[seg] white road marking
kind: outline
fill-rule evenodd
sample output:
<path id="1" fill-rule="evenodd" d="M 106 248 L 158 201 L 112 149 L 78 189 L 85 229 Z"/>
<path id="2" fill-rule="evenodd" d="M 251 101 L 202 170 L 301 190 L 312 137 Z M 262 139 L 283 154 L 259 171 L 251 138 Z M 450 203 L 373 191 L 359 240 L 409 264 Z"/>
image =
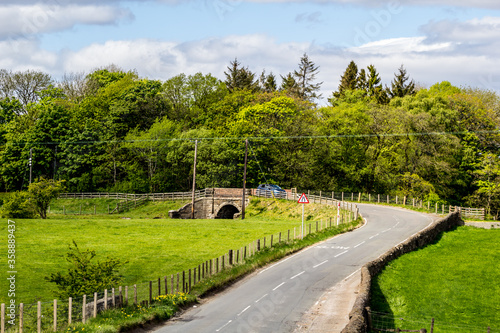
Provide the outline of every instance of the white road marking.
<path id="1" fill-rule="evenodd" d="M 356 248 L 360 246 L 366 242 L 364 241 L 360 243 L 353 247 Z"/>
<path id="2" fill-rule="evenodd" d="M 257 303 L 269 294 L 266 294 L 262 296 L 262 297 L 255 301 L 255 303 Z"/>
<path id="3" fill-rule="evenodd" d="M 284 282 L 274 288 L 273 291 L 274 291 L 286 283 Z"/>
<path id="4" fill-rule="evenodd" d="M 389 228 L 383 231 L 381 232 L 384 233 L 390 231 L 392 228 Z"/>
<path id="5" fill-rule="evenodd" d="M 293 279 L 299 276 L 304 273 L 306 272 L 304 271 L 303 271 L 299 273 L 290 278 L 291 279 Z"/>
<path id="6" fill-rule="evenodd" d="M 327 260 L 326 260 L 312 267 L 315 268 L 329 261 Z"/>
<path id="7" fill-rule="evenodd" d="M 233 321 L 231 320 L 230 319 L 227 323 L 215 331 L 218 332 L 228 325 Z"/>
<path id="8" fill-rule="evenodd" d="M 377 234 L 372 236 L 368 239 L 372 239 L 380 235 L 381 234 Z"/>
<path id="9" fill-rule="evenodd" d="M 351 277 L 357 273 L 362 269 L 360 268 L 354 272 L 344 279 L 345 280 L 347 280 Z"/>
<path id="10" fill-rule="evenodd" d="M 348 252 L 348 250 L 345 251 L 335 256 L 335 258 L 336 258 Z"/>
<path id="11" fill-rule="evenodd" d="M 237 316 L 240 316 L 242 314 L 252 306 L 248 306 L 240 312 Z"/>

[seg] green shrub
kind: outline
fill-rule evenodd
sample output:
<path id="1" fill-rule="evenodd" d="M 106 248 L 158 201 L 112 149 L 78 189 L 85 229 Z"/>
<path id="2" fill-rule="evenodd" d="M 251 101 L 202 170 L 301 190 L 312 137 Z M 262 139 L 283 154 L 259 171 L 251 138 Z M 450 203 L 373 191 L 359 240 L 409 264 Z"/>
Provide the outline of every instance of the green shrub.
<path id="1" fill-rule="evenodd" d="M 0 213 L 3 218 L 32 218 L 36 216 L 36 213 L 34 207 L 30 201 L 29 196 L 27 192 L 20 192 L 18 191 L 11 194 L 9 198 L 4 201 L 3 205 L 0 209 Z"/>

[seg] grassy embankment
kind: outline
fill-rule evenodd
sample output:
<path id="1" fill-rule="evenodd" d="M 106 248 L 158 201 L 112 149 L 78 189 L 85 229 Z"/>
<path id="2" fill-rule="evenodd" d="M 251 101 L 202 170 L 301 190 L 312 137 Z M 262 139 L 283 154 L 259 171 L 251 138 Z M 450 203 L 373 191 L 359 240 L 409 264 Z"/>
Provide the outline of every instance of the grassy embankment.
<path id="1" fill-rule="evenodd" d="M 372 310 L 389 314 L 385 319 L 376 315 L 373 321 L 383 320 L 388 328 L 418 329 L 425 328 L 430 329 L 431 318 L 435 318 L 435 332 L 486 332 L 488 325 L 492 328 L 500 328 L 500 269 L 498 265 L 500 261 L 500 230 L 487 230 L 468 227 L 460 227 L 454 231 L 445 233 L 439 241 L 422 249 L 405 255 L 389 264 L 372 282 Z"/>
<path id="2" fill-rule="evenodd" d="M 43 279 L 52 273 L 63 270 L 69 265 L 64 259 L 69 246 L 74 239 L 81 249 L 96 249 L 99 259 L 108 256 L 116 257 L 128 262 L 120 271 L 124 278 L 123 285 L 139 284 L 195 267 L 205 261 L 223 255 L 230 249 L 237 249 L 257 239 L 291 229 L 297 228 L 298 235 L 301 218 L 301 206 L 294 202 L 253 199 L 247 211 L 247 220 L 178 220 L 168 219 L 168 210 L 180 207 L 183 203 L 165 202 L 150 203 L 135 210 L 117 215 L 50 215 L 48 220 L 34 219 L 16 219 L 16 268 L 17 272 L 16 291 L 17 302 L 30 303 L 36 300 L 52 300 L 55 286 Z M 331 206 L 311 204 L 306 208 L 307 218 L 311 221 L 324 220 L 337 214 Z M 107 199 L 102 200 L 64 200 L 51 205 L 54 207 L 73 204 L 75 209 L 81 204 L 90 206 L 94 204 L 107 207 Z M 6 223 L 0 226 L 1 239 L 0 251 L 5 266 L 7 262 Z M 7 290 L 6 268 L 0 272 L 0 290 Z M 0 295 L 0 302 L 7 301 L 7 294 L 3 291 Z"/>

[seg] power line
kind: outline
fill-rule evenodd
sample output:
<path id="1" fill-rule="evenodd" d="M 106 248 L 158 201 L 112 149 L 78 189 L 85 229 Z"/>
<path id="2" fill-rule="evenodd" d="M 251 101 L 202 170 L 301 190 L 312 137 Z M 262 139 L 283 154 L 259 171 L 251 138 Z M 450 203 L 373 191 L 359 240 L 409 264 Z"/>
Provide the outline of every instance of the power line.
<path id="1" fill-rule="evenodd" d="M 331 135 L 309 136 L 264 136 L 242 137 L 203 137 L 181 138 L 155 139 L 127 140 L 103 140 L 81 141 L 58 141 L 38 142 L 30 141 L 12 142 L 4 143 L 3 146 L 38 145 L 52 145 L 75 144 L 96 144 L 119 143 L 130 143 L 153 142 L 163 142 L 204 140 L 211 141 L 236 141 L 248 139 L 253 141 L 264 140 L 279 140 L 302 139 L 326 139 L 349 138 L 362 138 L 385 137 L 425 136 L 465 135 L 466 134 L 500 134 L 500 130 L 493 130 L 491 131 L 468 131 L 446 132 L 424 132 L 402 133 L 382 133 L 360 134 L 339 134 Z"/>

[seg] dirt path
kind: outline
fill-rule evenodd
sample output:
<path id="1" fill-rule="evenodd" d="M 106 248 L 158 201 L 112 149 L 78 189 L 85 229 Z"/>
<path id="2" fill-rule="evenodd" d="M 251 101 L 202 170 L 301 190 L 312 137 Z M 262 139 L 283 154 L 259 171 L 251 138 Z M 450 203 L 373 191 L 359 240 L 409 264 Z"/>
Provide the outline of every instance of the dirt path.
<path id="1" fill-rule="evenodd" d="M 349 314 L 354 304 L 358 293 L 361 276 L 360 269 L 352 275 L 326 291 L 314 306 L 305 313 L 294 332 L 294 333 L 311 332 L 317 333 L 330 332 L 341 332 L 348 322 L 349 318 Z"/>

